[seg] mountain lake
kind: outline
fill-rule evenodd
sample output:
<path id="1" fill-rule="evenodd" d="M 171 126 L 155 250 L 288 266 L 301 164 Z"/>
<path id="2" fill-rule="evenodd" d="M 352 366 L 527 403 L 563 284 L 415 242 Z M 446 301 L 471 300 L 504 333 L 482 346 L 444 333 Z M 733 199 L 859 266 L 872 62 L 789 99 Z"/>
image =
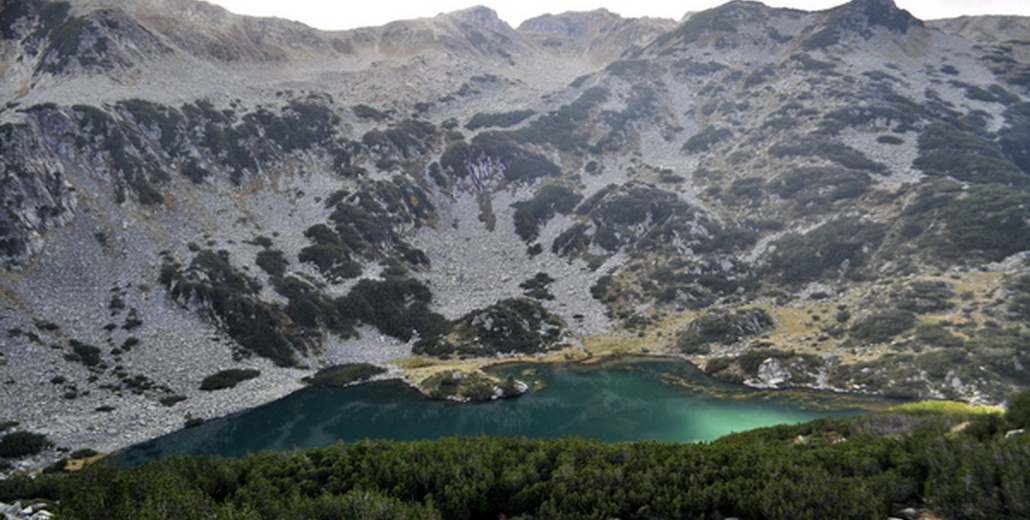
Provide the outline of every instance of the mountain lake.
<path id="1" fill-rule="evenodd" d="M 676 360 L 632 358 L 590 365 L 542 364 L 506 364 L 489 370 L 502 378 L 510 374 L 532 386 L 529 392 L 517 398 L 471 403 L 430 400 L 401 381 L 378 381 L 340 389 L 304 389 L 279 400 L 238 414 L 213 420 L 132 447 L 113 456 L 112 462 L 129 468 L 163 456 L 209 454 L 234 457 L 265 450 L 286 450 L 368 439 L 415 440 L 455 436 L 519 436 L 529 438 L 552 438 L 574 436 L 611 442 L 643 440 L 670 442 L 709 441 L 730 433 L 772 425 L 803 422 L 822 417 L 851 416 L 901 403 L 890 399 L 804 390 L 761 390 L 714 380 L 689 363 Z"/>

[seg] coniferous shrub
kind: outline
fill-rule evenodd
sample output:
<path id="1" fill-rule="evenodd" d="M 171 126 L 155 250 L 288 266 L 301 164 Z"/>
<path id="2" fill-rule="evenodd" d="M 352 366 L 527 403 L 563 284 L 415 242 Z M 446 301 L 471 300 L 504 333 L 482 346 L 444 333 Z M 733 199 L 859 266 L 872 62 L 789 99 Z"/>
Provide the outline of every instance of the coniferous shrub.
<path id="1" fill-rule="evenodd" d="M 875 313 L 856 323 L 848 330 L 851 337 L 864 343 L 883 343 L 914 327 L 917 321 L 915 316 L 912 312 L 900 310 L 888 310 Z"/>
<path id="2" fill-rule="evenodd" d="M 532 110 L 519 110 L 510 112 L 498 113 L 477 113 L 466 123 L 465 128 L 469 130 L 475 130 L 487 127 L 496 127 L 507 128 L 518 124 L 536 113 Z"/>
<path id="3" fill-rule="evenodd" d="M 758 308 L 739 310 L 732 313 L 724 310 L 716 310 L 710 311 L 692 321 L 687 328 L 678 334 L 676 344 L 679 349 L 688 354 L 703 354 L 709 351 L 708 345 L 712 343 L 727 345 L 734 343 L 746 337 L 761 333 L 774 324 L 772 318 L 764 309 Z"/>
<path id="4" fill-rule="evenodd" d="M 261 268 L 270 275 L 278 277 L 283 275 L 289 264 L 282 251 L 276 250 L 265 250 L 258 252 L 255 262 L 257 266 Z"/>
<path id="5" fill-rule="evenodd" d="M 97 347 L 72 339 L 69 343 L 74 353 L 75 358 L 86 366 L 91 367 L 98 365 L 101 361 L 101 350 Z"/>
<path id="6" fill-rule="evenodd" d="M 23 431 L 17 431 L 3 435 L 0 439 L 0 457 L 7 458 L 16 458 L 38 454 L 44 449 L 51 445 L 45 435 Z"/>
<path id="7" fill-rule="evenodd" d="M 235 387 L 239 383 L 246 380 L 255 378 L 260 376 L 261 372 L 255 369 L 227 369 L 208 376 L 204 378 L 199 389 L 206 391 L 211 391 Z"/>
<path id="8" fill-rule="evenodd" d="M 689 138 L 681 148 L 683 151 L 694 154 L 707 151 L 714 145 L 726 139 L 732 137 L 733 133 L 731 129 L 712 126 L 708 126 Z"/>
<path id="9" fill-rule="evenodd" d="M 515 211 L 513 217 L 516 232 L 527 244 L 537 238 L 539 231 L 539 226 L 557 213 L 568 215 L 582 199 L 582 196 L 563 186 L 555 185 L 545 185 L 531 199 L 513 204 Z"/>
<path id="10" fill-rule="evenodd" d="M 1014 428 L 1026 428 L 1030 427 L 1030 390 L 1023 390 L 1012 395 L 1008 400 L 1005 417 L 1009 424 Z"/>
<path id="11" fill-rule="evenodd" d="M 867 255 L 866 250 L 878 247 L 884 237 L 884 229 L 881 224 L 852 219 L 838 218 L 804 234 L 789 234 L 775 242 L 777 249 L 771 256 L 769 267 L 781 273 L 782 280 L 787 283 L 807 282 L 820 279 L 829 271 L 833 274 L 845 273 L 844 268 L 850 270 L 858 268 L 864 264 Z"/>
<path id="12" fill-rule="evenodd" d="M 341 387 L 349 385 L 356 382 L 367 380 L 375 376 L 387 372 L 385 368 L 367 363 L 347 363 L 349 364 L 336 365 L 318 370 L 314 375 L 304 379 L 304 382 L 310 386 L 317 387 Z"/>
<path id="13" fill-rule="evenodd" d="M 918 142 L 920 153 L 912 165 L 930 175 L 948 176 L 961 181 L 976 183 L 996 183 L 1026 186 L 1030 179 L 1014 164 L 1003 156 L 997 146 L 983 138 L 945 123 L 935 123 L 926 128 L 920 135 Z"/>

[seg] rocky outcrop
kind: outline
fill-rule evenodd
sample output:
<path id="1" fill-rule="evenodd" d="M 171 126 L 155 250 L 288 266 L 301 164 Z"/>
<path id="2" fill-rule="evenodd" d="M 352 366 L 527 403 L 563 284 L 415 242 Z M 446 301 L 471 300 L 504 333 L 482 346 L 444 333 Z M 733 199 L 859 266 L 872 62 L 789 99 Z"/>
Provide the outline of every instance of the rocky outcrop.
<path id="1" fill-rule="evenodd" d="M 48 520 L 54 516 L 45 509 L 45 504 L 33 504 L 23 508 L 19 501 L 12 504 L 7 504 L 0 502 L 0 519 L 5 520 Z"/>
<path id="2" fill-rule="evenodd" d="M 776 387 L 791 380 L 792 376 L 790 372 L 778 358 L 771 357 L 764 360 L 758 368 L 757 377 L 762 386 Z"/>
<path id="3" fill-rule="evenodd" d="M 657 36 L 676 27 L 672 19 L 652 19 L 648 18 L 626 19 L 604 9 L 587 12 L 570 12 L 559 14 L 549 14 L 525 20 L 517 29 L 519 33 L 527 37 L 549 52 L 571 58 L 583 57 L 599 65 L 604 65 L 620 58 L 626 53 L 645 45 Z"/>
<path id="4" fill-rule="evenodd" d="M 0 266 L 7 270 L 17 270 L 31 257 L 41 252 L 44 246 L 44 234 L 48 231 L 68 224 L 74 218 L 77 201 L 75 190 L 69 182 L 64 164 L 46 151 L 48 147 L 42 135 L 31 130 L 28 125 L 22 126 L 6 125 L 0 128 L 0 150 L 2 154 L 0 161 L 0 239 Z"/>
<path id="5" fill-rule="evenodd" d="M 1025 41 L 1030 31 L 1030 17 L 1014 16 L 966 16 L 957 18 L 934 20 L 925 22 L 928 27 L 936 29 L 948 34 L 957 35 L 967 39 L 998 43 L 1009 41 Z"/>

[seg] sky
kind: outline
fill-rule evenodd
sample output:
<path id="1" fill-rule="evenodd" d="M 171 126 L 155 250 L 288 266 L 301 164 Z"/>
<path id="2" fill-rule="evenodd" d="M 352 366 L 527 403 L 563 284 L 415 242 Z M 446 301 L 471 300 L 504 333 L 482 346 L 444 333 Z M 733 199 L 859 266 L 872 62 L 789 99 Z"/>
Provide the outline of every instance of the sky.
<path id="1" fill-rule="evenodd" d="M 345 1 L 323 0 L 206 0 L 221 5 L 234 13 L 258 16 L 272 16 L 299 21 L 313 27 L 330 30 L 383 25 L 391 21 L 427 17 L 483 4 L 495 10 L 501 18 L 515 28 L 526 19 L 548 13 L 559 13 L 569 11 L 586 11 L 603 8 L 626 17 L 646 16 L 679 19 L 686 13 L 711 8 L 727 2 L 728 0 L 458 0 L 351 0 Z M 1030 0 L 894 0 L 898 6 L 909 11 L 919 19 L 928 20 L 978 14 L 1012 14 L 1030 16 Z M 812 11 L 826 9 L 846 2 L 846 0 L 765 0 L 764 4 L 776 7 L 789 7 Z"/>

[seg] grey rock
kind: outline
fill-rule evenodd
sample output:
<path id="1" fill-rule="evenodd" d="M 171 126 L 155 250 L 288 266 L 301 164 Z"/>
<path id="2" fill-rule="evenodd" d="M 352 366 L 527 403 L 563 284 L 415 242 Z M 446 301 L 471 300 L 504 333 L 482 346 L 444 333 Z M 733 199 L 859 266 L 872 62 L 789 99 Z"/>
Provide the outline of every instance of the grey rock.
<path id="1" fill-rule="evenodd" d="M 769 386 L 776 386 L 788 381 L 791 379 L 791 374 L 778 358 L 768 358 L 763 361 L 759 367 L 757 376 L 762 383 Z"/>

